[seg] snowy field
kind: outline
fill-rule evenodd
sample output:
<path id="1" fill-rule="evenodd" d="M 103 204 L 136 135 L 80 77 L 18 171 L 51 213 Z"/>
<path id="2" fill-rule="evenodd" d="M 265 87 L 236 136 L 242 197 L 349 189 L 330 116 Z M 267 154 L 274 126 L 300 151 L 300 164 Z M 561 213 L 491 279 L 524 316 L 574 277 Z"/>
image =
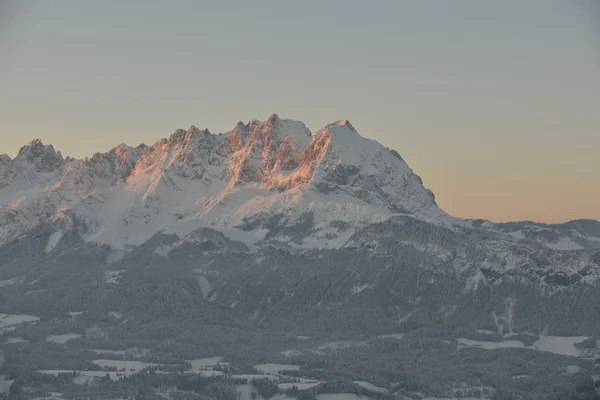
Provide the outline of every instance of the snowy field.
<path id="1" fill-rule="evenodd" d="M 279 374 L 283 371 L 290 371 L 299 370 L 301 366 L 295 365 L 273 364 L 261 364 L 253 366 L 255 369 L 260 371 L 266 374 L 275 375 Z"/>
<path id="2" fill-rule="evenodd" d="M 534 350 L 548 352 L 560 355 L 575 357 L 581 356 L 582 351 L 576 348 L 575 345 L 589 338 L 582 336 L 567 337 L 553 336 L 540 336 L 538 340 L 530 346 L 526 347 L 523 342 L 516 340 L 507 340 L 499 342 L 484 341 L 480 341 L 463 338 L 458 338 L 457 341 L 460 345 L 471 347 L 477 347 L 489 350 L 501 348 L 526 348 Z"/>
<path id="3" fill-rule="evenodd" d="M 80 334 L 70 333 L 66 333 L 68 334 L 51 335 L 46 338 L 46 341 L 49 342 L 61 344 L 65 344 L 68 341 L 72 339 L 76 339 L 81 337 L 81 335 Z"/>
<path id="4" fill-rule="evenodd" d="M 39 320 L 39 318 L 34 316 L 22 314 L 20 315 L 0 314 L 0 330 L 10 330 L 11 327 L 20 323 L 30 323 Z"/>
<path id="5" fill-rule="evenodd" d="M 373 392 L 376 392 L 383 393 L 387 392 L 387 389 L 380 387 L 374 385 L 368 382 L 360 381 L 354 381 L 356 384 L 364 388 Z"/>
<path id="6" fill-rule="evenodd" d="M 0 376 L 0 393 L 7 393 L 9 390 L 13 382 L 13 380 L 5 380 L 7 379 L 3 376 Z"/>
<path id="7" fill-rule="evenodd" d="M 225 366 L 230 365 L 226 362 L 222 362 L 223 357 L 221 355 L 220 357 L 202 358 L 204 359 L 189 360 L 192 366 L 191 371 L 198 371 L 207 369 L 208 367 L 212 367 L 220 365 Z"/>
<path id="8" fill-rule="evenodd" d="M 318 385 L 323 382 L 319 381 L 313 381 L 315 382 L 310 382 L 288 383 L 283 383 L 277 384 L 280 390 L 286 390 L 291 388 L 295 386 L 300 390 L 308 389 L 312 387 L 318 386 Z"/>

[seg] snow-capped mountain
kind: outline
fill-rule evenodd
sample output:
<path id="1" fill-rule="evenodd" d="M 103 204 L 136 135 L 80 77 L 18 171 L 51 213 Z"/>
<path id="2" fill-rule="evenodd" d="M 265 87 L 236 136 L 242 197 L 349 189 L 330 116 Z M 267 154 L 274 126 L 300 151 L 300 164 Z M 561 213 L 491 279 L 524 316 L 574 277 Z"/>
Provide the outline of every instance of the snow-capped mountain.
<path id="1" fill-rule="evenodd" d="M 240 122 L 229 133 L 217 134 L 191 126 L 188 130 L 180 130 L 150 146 L 129 147 L 123 144 L 104 154 L 97 154 L 86 160 L 64 159 L 60 153 L 36 140 L 23 147 L 14 161 L 7 156 L 0 157 L 0 217 L 1 221 L 0 244 L 10 241 L 40 223 L 60 219 L 68 215 L 76 217 L 83 223 L 86 240 L 110 245 L 117 249 L 141 244 L 158 231 L 185 233 L 201 227 L 212 227 L 251 246 L 267 238 L 309 247 L 336 247 L 344 243 L 356 229 L 400 213 L 440 222 L 447 221 L 448 217 L 436 204 L 433 195 L 396 152 L 359 135 L 348 121 L 339 121 L 328 125 L 313 135 L 303 123 L 279 118 L 274 114 L 263 122 L 253 120 L 246 124 Z"/>
<path id="2" fill-rule="evenodd" d="M 303 123 L 272 116 L 265 122 L 238 123 L 231 132 L 216 135 L 194 127 L 178 131 L 150 146 L 129 147 L 125 144 L 83 160 L 68 158 L 36 139 L 24 147 L 14 159 L 0 155 L 0 311 L 4 324 L 2 355 L 12 362 L 3 364 L 2 375 L 47 387 L 48 380 L 34 378 L 42 367 L 68 371 L 93 364 L 103 350 L 122 357 L 123 348 L 152 348 L 144 356 L 155 362 L 240 353 L 245 367 L 269 361 L 311 366 L 307 377 L 337 378 L 347 365 L 363 368 L 346 376 L 353 380 L 370 373 L 393 394 L 407 386 L 405 398 L 483 397 L 480 385 L 499 399 L 503 386 L 522 394 L 541 387 L 559 399 L 579 390 L 587 396 L 594 384 L 591 365 L 600 349 L 600 251 L 600 221 L 579 220 L 553 225 L 524 221 L 504 224 L 450 217 L 438 207 L 432 194 L 397 153 L 359 135 L 348 121 L 333 122 L 312 135 Z M 106 388 L 109 381 L 102 379 L 83 388 Z"/>
<path id="3" fill-rule="evenodd" d="M 38 138 L 24 146 L 14 159 L 0 154 L 0 244 L 13 240 L 39 224 L 51 222 L 64 226 L 76 227 L 87 241 L 110 245 L 113 249 L 124 250 L 143 243 L 159 231 L 183 236 L 199 228 L 208 227 L 222 232 L 229 238 L 240 241 L 251 248 L 268 242 L 303 248 L 340 248 L 358 230 L 372 223 L 383 221 L 395 215 L 408 215 L 451 229 L 484 229 L 516 241 L 535 241 L 558 250 L 574 250 L 600 246 L 600 224 L 596 221 L 574 221 L 561 225 L 546 225 L 529 222 L 498 224 L 480 220 L 464 220 L 450 217 L 437 206 L 433 193 L 427 189 L 398 153 L 360 135 L 349 122 L 344 120 L 329 124 L 314 134 L 301 122 L 281 118 L 274 113 L 265 121 L 240 122 L 229 132 L 217 135 L 193 126 L 186 130 L 180 129 L 150 146 L 141 145 L 135 148 L 122 144 L 105 153 L 97 153 L 83 160 L 65 158 L 50 145 L 44 145 Z"/>

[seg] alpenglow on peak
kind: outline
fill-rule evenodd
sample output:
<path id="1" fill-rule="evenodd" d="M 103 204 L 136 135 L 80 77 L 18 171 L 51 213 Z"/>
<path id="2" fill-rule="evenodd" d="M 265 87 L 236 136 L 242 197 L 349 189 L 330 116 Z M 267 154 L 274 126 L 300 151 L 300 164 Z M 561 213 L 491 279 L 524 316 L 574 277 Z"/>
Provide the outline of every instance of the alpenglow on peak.
<path id="1" fill-rule="evenodd" d="M 266 121 L 252 120 L 247 123 L 238 122 L 231 131 L 219 135 L 193 126 L 181 129 L 149 146 L 130 147 L 122 144 L 107 153 L 98 153 L 89 160 L 64 159 L 54 148 L 35 141 L 22 149 L 16 161 L 4 160 L 0 165 L 0 222 L 8 226 L 0 234 L 0 243 L 5 243 L 23 233 L 29 226 L 76 217 L 86 240 L 121 248 L 142 243 L 159 230 L 181 234 L 203 227 L 211 227 L 251 247 L 265 241 L 277 241 L 303 247 L 339 247 L 357 230 L 369 223 L 381 221 L 397 214 L 406 214 L 445 225 L 448 217 L 437 205 L 432 194 L 398 154 L 375 141 L 362 137 L 346 119 L 326 125 L 313 135 L 304 123 L 272 114 Z M 28 164 L 46 175 L 32 174 Z"/>

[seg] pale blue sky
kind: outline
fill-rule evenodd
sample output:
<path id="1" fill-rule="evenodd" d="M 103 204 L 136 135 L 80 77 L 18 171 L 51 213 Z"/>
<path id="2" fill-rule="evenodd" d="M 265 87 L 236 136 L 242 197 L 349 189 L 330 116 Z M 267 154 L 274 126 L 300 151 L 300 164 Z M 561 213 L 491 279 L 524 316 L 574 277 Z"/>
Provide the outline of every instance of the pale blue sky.
<path id="1" fill-rule="evenodd" d="M 502 220 L 527 219 L 554 221 L 585 217 L 600 219 L 600 2 L 540 0 L 500 1 L 394 1 L 322 0 L 166 1 L 0 0 L 0 152 L 14 156 L 20 146 L 37 136 L 68 155 L 81 157 L 108 150 L 121 142 L 150 144 L 178 128 L 193 124 L 217 132 L 230 130 L 238 120 L 263 119 L 275 111 L 282 117 L 302 120 L 314 131 L 331 121 L 348 118 L 361 134 L 397 150 L 435 193 L 442 208 L 454 215 Z"/>

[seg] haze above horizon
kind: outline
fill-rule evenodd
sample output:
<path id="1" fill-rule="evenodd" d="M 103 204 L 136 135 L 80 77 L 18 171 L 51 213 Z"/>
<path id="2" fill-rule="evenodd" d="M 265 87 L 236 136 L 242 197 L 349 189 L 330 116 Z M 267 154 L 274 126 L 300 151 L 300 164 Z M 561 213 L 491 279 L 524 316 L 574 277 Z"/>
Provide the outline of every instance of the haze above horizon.
<path id="1" fill-rule="evenodd" d="M 215 132 L 229 132 L 238 120 L 265 119 L 272 113 L 304 122 L 313 132 L 334 120 L 349 119 L 360 134 L 398 151 L 436 196 L 439 206 L 452 215 L 496 221 L 523 220 L 558 222 L 579 218 L 600 219 L 600 50 L 600 6 L 592 0 L 570 3 L 560 1 L 417 3 L 389 1 L 237 1 L 215 2 L 176 1 L 168 4 L 154 1 L 0 1 L 0 152 L 14 156 L 20 147 L 37 136 L 66 155 L 82 158 L 125 142 L 131 145 L 150 144 L 180 128 L 194 125 Z"/>

